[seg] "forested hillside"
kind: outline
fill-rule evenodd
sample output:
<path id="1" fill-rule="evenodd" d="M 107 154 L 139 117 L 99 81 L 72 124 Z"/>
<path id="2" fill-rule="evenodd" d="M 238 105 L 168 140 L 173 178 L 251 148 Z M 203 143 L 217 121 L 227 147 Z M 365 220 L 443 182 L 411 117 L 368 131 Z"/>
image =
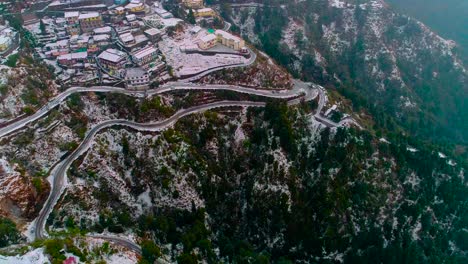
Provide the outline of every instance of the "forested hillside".
<path id="1" fill-rule="evenodd" d="M 468 140 L 468 114 L 466 106 L 468 90 L 467 71 L 453 43 L 441 38 L 415 19 L 397 13 L 385 2 L 380 0 L 342 1 L 320 0 L 306 1 L 271 1 L 262 7 L 245 7 L 221 5 L 224 14 L 235 22 L 240 33 L 290 69 L 297 76 L 307 80 L 318 82 L 341 93 L 352 100 L 355 111 L 367 110 L 374 116 L 376 123 L 375 130 L 383 129 L 387 131 L 407 131 L 411 134 L 433 141 L 465 144 Z"/>
<path id="2" fill-rule="evenodd" d="M 445 38 L 452 39 L 459 43 L 465 56 L 465 60 L 468 60 L 468 1 L 464 0 L 393 0 L 387 0 L 390 4 L 403 13 L 407 14 L 420 20 Z"/>

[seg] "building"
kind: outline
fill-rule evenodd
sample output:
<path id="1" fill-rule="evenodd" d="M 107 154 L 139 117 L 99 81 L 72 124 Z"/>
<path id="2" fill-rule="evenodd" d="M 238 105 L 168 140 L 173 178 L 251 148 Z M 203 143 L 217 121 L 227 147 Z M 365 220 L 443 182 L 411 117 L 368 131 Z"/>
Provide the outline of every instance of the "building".
<path id="1" fill-rule="evenodd" d="M 83 63 L 87 62 L 88 53 L 85 50 L 84 52 L 80 52 L 74 53 L 64 54 L 57 57 L 57 60 L 60 65 L 66 66 L 70 66 L 74 65 L 78 63 Z"/>
<path id="2" fill-rule="evenodd" d="M 64 13 L 64 17 L 68 24 L 77 24 L 78 22 L 79 15 L 80 15 L 78 11 L 75 11 L 71 12 L 66 12 Z"/>
<path id="3" fill-rule="evenodd" d="M 66 27 L 66 31 L 69 35 L 73 36 L 78 35 L 80 34 L 79 19 L 78 21 L 79 16 L 79 12 L 65 12 L 64 14 L 64 18 L 67 24 Z"/>
<path id="4" fill-rule="evenodd" d="M 149 68 L 150 66 L 149 64 L 153 62 L 157 59 L 158 55 L 158 51 L 157 50 L 154 46 L 150 45 L 146 47 L 133 53 L 132 56 L 134 62 L 141 67 L 145 69 L 145 70 Z"/>
<path id="5" fill-rule="evenodd" d="M 157 15 L 164 19 L 174 18 L 173 14 L 162 8 L 155 8 L 154 11 Z"/>
<path id="6" fill-rule="evenodd" d="M 118 6 L 120 7 L 115 8 L 115 14 L 117 15 L 121 15 L 125 14 L 125 8 Z"/>
<path id="7" fill-rule="evenodd" d="M 111 36 L 107 34 L 97 34 L 99 35 L 94 35 L 93 38 L 94 44 L 100 49 L 106 46 L 110 45 Z"/>
<path id="8" fill-rule="evenodd" d="M 204 7 L 204 1 L 202 0 L 182 0 L 182 5 L 183 3 L 184 7 L 191 9 L 199 9 Z"/>
<path id="9" fill-rule="evenodd" d="M 111 34 L 112 30 L 113 29 L 109 26 L 104 26 L 106 27 L 102 27 L 93 29 L 93 33 L 97 35 L 100 34 Z"/>
<path id="10" fill-rule="evenodd" d="M 132 13 L 136 13 L 144 11 L 145 7 L 143 2 L 139 0 L 131 0 L 130 3 L 125 6 L 125 8 L 127 11 Z"/>
<path id="11" fill-rule="evenodd" d="M 135 44 L 135 39 L 132 33 L 131 32 L 127 32 L 120 35 L 119 36 L 120 41 L 125 45 L 128 45 Z"/>
<path id="12" fill-rule="evenodd" d="M 80 14 L 78 19 L 80 24 L 81 32 L 85 33 L 93 31 L 93 29 L 101 27 L 103 27 L 103 21 L 101 15 L 97 12 L 92 12 L 88 13 Z"/>
<path id="13" fill-rule="evenodd" d="M 217 44 L 218 40 L 217 36 L 213 34 L 208 34 L 201 38 L 199 43 L 198 44 L 199 48 L 203 50 L 205 50 L 209 49 L 213 47 Z"/>
<path id="14" fill-rule="evenodd" d="M 117 5 L 122 5 L 127 3 L 127 0 L 114 0 L 114 4 Z"/>
<path id="15" fill-rule="evenodd" d="M 125 79 L 127 86 L 127 88 L 132 89 L 144 89 L 148 87 L 150 82 L 150 80 L 148 72 L 141 68 L 128 68 L 130 69 L 126 69 Z"/>
<path id="16" fill-rule="evenodd" d="M 117 70 L 123 68 L 124 66 L 127 62 L 127 57 L 126 53 L 115 49 L 108 49 L 104 51 L 98 56 L 99 64 L 100 62 L 101 66 L 109 69 Z"/>
<path id="17" fill-rule="evenodd" d="M 4 35 L 0 35 L 0 52 L 4 52 L 5 51 L 10 47 L 12 43 L 12 39 L 9 37 Z"/>
<path id="18" fill-rule="evenodd" d="M 216 12 L 213 9 L 209 8 L 204 8 L 200 9 L 193 10 L 195 17 L 199 18 L 204 17 L 214 17 L 216 16 Z"/>
<path id="19" fill-rule="evenodd" d="M 145 35 L 153 42 L 155 42 L 161 40 L 162 34 L 162 33 L 159 29 L 153 28 L 147 29 L 149 30 L 144 31 Z"/>
<path id="20" fill-rule="evenodd" d="M 244 48 L 245 46 L 245 42 L 244 40 L 225 31 L 221 30 L 217 30 L 216 29 L 215 34 L 219 43 L 230 48 L 235 50 L 238 51 Z"/>

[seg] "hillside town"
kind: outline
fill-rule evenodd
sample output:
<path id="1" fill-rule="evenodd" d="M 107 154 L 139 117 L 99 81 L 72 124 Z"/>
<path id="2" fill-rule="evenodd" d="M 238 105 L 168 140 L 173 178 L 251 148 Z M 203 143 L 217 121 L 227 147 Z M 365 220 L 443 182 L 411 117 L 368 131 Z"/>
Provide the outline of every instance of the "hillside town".
<path id="1" fill-rule="evenodd" d="M 129 0 L 100 1 L 88 0 L 61 0 L 56 1 L 32 1 L 28 14 L 22 14 L 24 27 L 31 32 L 37 42 L 36 55 L 53 68 L 58 79 L 64 85 L 111 85 L 124 86 L 129 89 L 146 89 L 171 80 L 189 78 L 217 68 L 245 64 L 252 56 L 243 39 L 229 32 L 229 23 L 224 24 L 217 11 L 204 6 L 204 0 L 182 0 L 179 4 L 184 16 L 174 15 L 160 1 Z M 0 28 L 0 52 L 9 50 L 13 46 L 15 37 L 6 25 Z"/>

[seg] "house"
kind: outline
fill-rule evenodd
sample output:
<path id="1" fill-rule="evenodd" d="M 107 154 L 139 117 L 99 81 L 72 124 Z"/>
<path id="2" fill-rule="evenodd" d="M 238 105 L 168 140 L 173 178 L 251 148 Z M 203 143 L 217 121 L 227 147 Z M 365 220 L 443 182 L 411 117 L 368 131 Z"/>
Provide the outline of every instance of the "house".
<path id="1" fill-rule="evenodd" d="M 218 40 L 217 36 L 213 34 L 208 34 L 201 38 L 199 43 L 198 44 L 199 48 L 203 50 L 205 50 L 209 49 L 213 47 L 217 44 Z"/>
<path id="2" fill-rule="evenodd" d="M 136 19 L 136 15 L 134 14 L 130 14 L 126 16 L 126 20 L 130 22 L 137 20 Z"/>
<path id="3" fill-rule="evenodd" d="M 125 14 L 125 8 L 118 6 L 120 7 L 115 8 L 115 14 L 117 15 L 121 15 Z"/>
<path id="4" fill-rule="evenodd" d="M 154 46 L 150 45 L 138 51 L 137 51 L 132 54 L 133 61 L 141 67 L 145 69 L 147 69 L 149 64 L 157 59 L 158 55 L 157 49 Z"/>
<path id="5" fill-rule="evenodd" d="M 145 31 L 144 30 L 145 35 L 153 42 L 161 40 L 162 34 L 162 33 L 159 29 L 153 28 L 151 28 Z"/>
<path id="6" fill-rule="evenodd" d="M 145 6 L 144 5 L 142 1 L 138 0 L 131 0 L 130 3 L 125 6 L 125 8 L 128 12 L 135 13 L 144 11 Z"/>
<path id="7" fill-rule="evenodd" d="M 204 7 L 204 1 L 202 0 L 182 0 L 182 5 L 183 3 L 184 7 L 191 9 L 199 9 Z"/>
<path id="8" fill-rule="evenodd" d="M 225 46 L 226 46 L 237 51 L 242 50 L 245 46 L 245 42 L 244 40 L 225 31 L 221 30 L 216 30 L 215 32 L 218 42 Z"/>
<path id="9" fill-rule="evenodd" d="M 109 26 L 104 26 L 106 27 L 102 27 L 93 29 L 94 34 L 111 34 L 112 28 Z"/>
<path id="10" fill-rule="evenodd" d="M 101 48 L 110 44 L 111 36 L 107 34 L 98 34 L 93 36 L 93 40 L 97 47 L 100 48 Z"/>
<path id="11" fill-rule="evenodd" d="M 93 31 L 93 29 L 101 27 L 103 27 L 103 21 L 101 15 L 97 12 L 92 12 L 88 13 L 80 14 L 78 18 L 80 24 L 81 30 L 84 33 Z"/>
<path id="12" fill-rule="evenodd" d="M 194 13 L 195 17 L 199 18 L 202 17 L 214 17 L 216 16 L 216 12 L 213 9 L 209 8 L 201 8 L 203 9 L 198 9 L 194 10 Z"/>
<path id="13" fill-rule="evenodd" d="M 12 39 L 9 37 L 4 35 L 0 35 L 0 52 L 6 51 L 11 45 L 12 43 Z"/>
<path id="14" fill-rule="evenodd" d="M 70 66 L 74 65 L 78 63 L 85 63 L 87 60 L 88 54 L 85 50 L 84 52 L 80 52 L 74 53 L 64 54 L 57 57 L 57 60 L 60 65 L 66 66 Z"/>
<path id="15" fill-rule="evenodd" d="M 128 33 L 124 33 L 120 35 L 119 34 L 119 38 L 124 45 L 128 45 L 135 44 L 135 39 L 131 32 L 126 32 Z"/>
<path id="16" fill-rule="evenodd" d="M 149 85 L 150 80 L 149 75 L 147 71 L 141 68 L 128 68 L 130 69 L 126 69 L 125 79 L 127 87 L 127 88 L 132 89 L 143 89 L 148 87 Z"/>
<path id="17" fill-rule="evenodd" d="M 157 15 L 164 19 L 169 19 L 174 17 L 173 14 L 162 8 L 157 8 L 154 10 Z"/>
<path id="18" fill-rule="evenodd" d="M 203 29 L 199 26 L 195 26 L 193 27 L 188 31 L 192 34 L 197 34 Z"/>
<path id="19" fill-rule="evenodd" d="M 78 22 L 79 15 L 80 15 L 78 11 L 74 11 L 70 12 L 65 12 L 64 15 L 65 20 L 66 20 L 69 25 L 73 24 L 77 24 Z"/>
<path id="20" fill-rule="evenodd" d="M 118 50 L 109 48 L 101 53 L 98 57 L 98 60 L 101 65 L 106 68 L 117 70 L 123 68 L 124 66 L 127 62 L 127 57 L 126 53 Z"/>

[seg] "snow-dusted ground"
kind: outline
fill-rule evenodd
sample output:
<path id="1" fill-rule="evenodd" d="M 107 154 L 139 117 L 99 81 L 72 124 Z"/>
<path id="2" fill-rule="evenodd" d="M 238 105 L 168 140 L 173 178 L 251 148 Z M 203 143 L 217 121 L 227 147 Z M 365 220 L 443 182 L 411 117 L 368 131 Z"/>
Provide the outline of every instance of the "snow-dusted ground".
<path id="1" fill-rule="evenodd" d="M 39 264 L 50 263 L 42 248 L 38 248 L 36 249 L 28 252 L 24 255 L 10 256 L 4 256 L 0 255 L 0 263 L 5 264 Z"/>
<path id="2" fill-rule="evenodd" d="M 187 26 L 184 32 L 181 32 L 172 38 L 168 37 L 164 38 L 159 44 L 160 49 L 166 58 L 168 65 L 172 66 L 176 75 L 179 76 L 189 75 L 199 73 L 215 67 L 237 64 L 242 64 L 247 62 L 249 60 L 242 56 L 230 54 L 217 54 L 213 56 L 209 56 L 198 54 L 187 54 L 181 51 L 181 48 L 185 48 L 197 46 L 197 44 L 200 40 L 200 38 L 208 34 L 205 29 L 196 34 L 191 34 L 189 31 L 191 26 Z"/>

